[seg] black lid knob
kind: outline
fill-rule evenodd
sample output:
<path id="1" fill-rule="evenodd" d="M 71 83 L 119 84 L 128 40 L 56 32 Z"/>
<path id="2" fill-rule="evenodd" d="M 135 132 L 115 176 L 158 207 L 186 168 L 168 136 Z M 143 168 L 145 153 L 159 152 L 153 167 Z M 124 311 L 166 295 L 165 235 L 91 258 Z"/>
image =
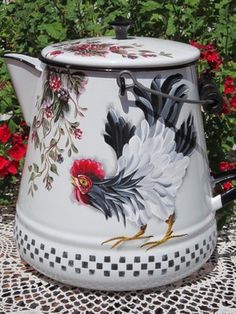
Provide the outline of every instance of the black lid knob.
<path id="1" fill-rule="evenodd" d="M 127 39 L 127 33 L 129 28 L 131 24 L 130 20 L 122 17 L 117 17 L 116 20 L 109 24 L 115 29 L 116 39 Z"/>

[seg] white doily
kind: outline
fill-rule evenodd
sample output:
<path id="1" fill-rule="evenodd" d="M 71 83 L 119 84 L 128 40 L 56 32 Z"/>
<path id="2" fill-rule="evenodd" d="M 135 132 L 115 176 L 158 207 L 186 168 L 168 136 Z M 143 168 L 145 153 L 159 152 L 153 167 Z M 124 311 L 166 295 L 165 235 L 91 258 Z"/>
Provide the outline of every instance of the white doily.
<path id="1" fill-rule="evenodd" d="M 91 314 L 96 313 L 103 314 L 112 313 L 119 314 L 128 313 L 137 314 L 142 313 L 146 314 L 177 313 L 204 313 L 208 314 L 217 312 L 221 305 L 222 307 L 231 309 L 236 307 L 236 216 L 229 226 L 225 227 L 218 237 L 217 247 L 209 261 L 197 272 L 190 277 L 170 285 L 155 289 L 142 291 L 128 292 L 104 292 L 80 289 L 73 287 L 69 287 L 49 279 L 39 273 L 21 260 L 16 249 L 13 236 L 14 214 L 14 209 L 9 209 L 2 210 L 0 224 L 0 314 L 15 312 L 28 311 L 25 313 L 54 313 L 67 314 L 86 313 Z"/>

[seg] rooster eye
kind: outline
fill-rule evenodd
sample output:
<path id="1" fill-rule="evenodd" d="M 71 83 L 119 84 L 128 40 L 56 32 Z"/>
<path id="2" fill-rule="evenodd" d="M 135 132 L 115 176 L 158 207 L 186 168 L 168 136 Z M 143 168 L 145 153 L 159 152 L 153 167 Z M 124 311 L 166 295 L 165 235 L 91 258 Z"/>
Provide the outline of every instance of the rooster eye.
<path id="1" fill-rule="evenodd" d="M 89 183 L 87 179 L 85 178 L 80 178 L 79 181 L 80 184 L 85 187 L 88 186 Z"/>

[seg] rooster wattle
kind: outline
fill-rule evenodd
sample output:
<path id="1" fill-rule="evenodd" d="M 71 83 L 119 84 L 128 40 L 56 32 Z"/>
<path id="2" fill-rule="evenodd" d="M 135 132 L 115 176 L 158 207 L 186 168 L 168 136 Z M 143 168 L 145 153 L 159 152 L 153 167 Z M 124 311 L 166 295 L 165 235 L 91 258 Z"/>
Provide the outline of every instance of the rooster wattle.
<path id="1" fill-rule="evenodd" d="M 182 184 L 189 162 L 189 157 L 196 144 L 196 137 L 193 118 L 190 114 L 182 123 L 179 129 L 175 128 L 187 92 L 187 86 L 181 83 L 182 75 L 176 74 L 168 77 L 161 85 L 161 78 L 157 76 L 152 82 L 151 88 L 182 98 L 183 102 L 178 102 L 158 96 L 150 95 L 140 88 L 134 87 L 133 91 L 136 98 L 136 106 L 144 112 L 144 117 L 138 126 L 134 126 L 110 109 L 108 113 L 105 128 L 104 140 L 115 151 L 117 158 L 117 170 L 113 177 L 106 178 L 102 164 L 96 160 L 86 159 L 75 160 L 71 169 L 72 182 L 76 199 L 81 203 L 88 204 L 100 210 L 107 219 L 115 215 L 119 221 L 121 217 L 125 225 L 127 220 L 136 224 L 139 230 L 134 236 L 118 236 L 103 242 L 115 241 L 112 247 L 115 247 L 126 241 L 150 238 L 144 235 L 149 221 L 153 216 L 168 224 L 168 228 L 162 239 L 158 241 L 148 242 L 143 245 L 150 249 L 173 238 L 179 237 L 184 235 L 174 235 L 172 229 L 175 219 L 175 201 L 178 190 Z"/>

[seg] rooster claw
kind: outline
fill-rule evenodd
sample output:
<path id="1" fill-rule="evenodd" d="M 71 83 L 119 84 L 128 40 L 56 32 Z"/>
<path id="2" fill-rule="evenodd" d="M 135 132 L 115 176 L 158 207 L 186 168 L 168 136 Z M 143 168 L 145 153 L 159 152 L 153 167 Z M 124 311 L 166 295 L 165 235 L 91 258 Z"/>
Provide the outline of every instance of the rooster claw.
<path id="1" fill-rule="evenodd" d="M 151 234 L 151 236 L 147 236 L 133 237 L 119 236 L 121 237 L 115 237 L 102 242 L 101 245 L 106 244 L 104 243 L 109 243 L 109 242 L 117 240 L 111 247 L 112 249 L 116 247 L 117 247 L 123 243 L 127 242 L 127 241 L 143 239 L 148 239 L 154 236 L 152 236 Z"/>
<path id="2" fill-rule="evenodd" d="M 171 234 L 165 235 L 161 240 L 144 243 L 145 244 L 141 245 L 141 249 L 142 248 L 146 246 L 150 246 L 145 250 L 147 251 L 160 245 L 166 242 L 171 239 L 176 238 L 182 237 L 187 235 L 188 234 L 172 235 L 172 231 Z"/>
<path id="3" fill-rule="evenodd" d="M 105 241 L 102 242 L 101 245 L 114 241 L 116 241 L 111 247 L 112 249 L 116 247 L 117 247 L 123 243 L 127 242 L 128 241 L 143 239 L 148 239 L 154 236 L 150 235 L 152 236 L 143 236 L 143 235 L 145 232 L 147 225 L 143 226 L 142 226 L 138 232 L 133 236 L 127 237 L 129 236 L 122 236 L 114 237 Z"/>

